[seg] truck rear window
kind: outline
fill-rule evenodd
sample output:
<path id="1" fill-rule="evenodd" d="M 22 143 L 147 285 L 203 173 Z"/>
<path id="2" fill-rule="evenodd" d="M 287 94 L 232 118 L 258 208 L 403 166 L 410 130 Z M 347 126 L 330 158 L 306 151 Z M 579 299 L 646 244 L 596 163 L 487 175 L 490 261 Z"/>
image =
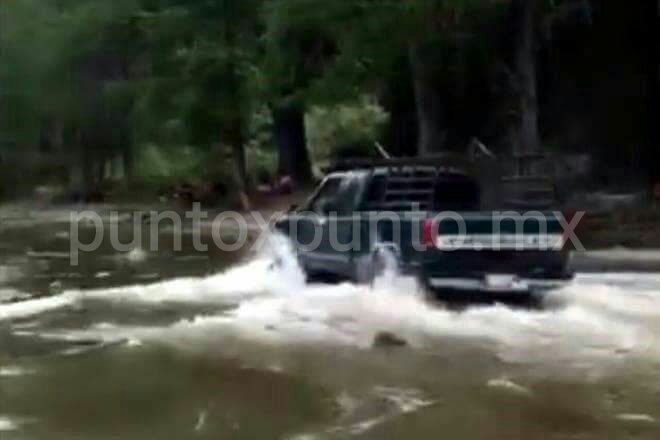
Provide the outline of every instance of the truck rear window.
<path id="1" fill-rule="evenodd" d="M 417 171 L 409 173 L 394 173 L 374 176 L 368 188 L 364 209 L 378 211 L 406 211 L 414 209 L 440 211 L 461 211 L 478 210 L 480 206 L 480 189 L 478 183 L 469 177 L 458 175 L 444 175 L 438 176 L 437 172 L 421 172 Z"/>
<path id="2" fill-rule="evenodd" d="M 478 183 L 468 178 L 462 179 L 440 179 L 436 185 L 432 210 L 439 211 L 466 211 L 479 210 L 481 202 L 481 192 Z"/>

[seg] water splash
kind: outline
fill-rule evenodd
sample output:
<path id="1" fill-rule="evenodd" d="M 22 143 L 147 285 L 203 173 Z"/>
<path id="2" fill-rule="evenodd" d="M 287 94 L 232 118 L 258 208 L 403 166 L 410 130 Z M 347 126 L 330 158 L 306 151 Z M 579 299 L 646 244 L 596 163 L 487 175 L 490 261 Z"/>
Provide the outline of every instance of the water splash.
<path id="1" fill-rule="evenodd" d="M 0 307 L 0 319 L 18 315 L 26 316 L 69 304 L 77 299 L 133 302 L 155 305 L 168 302 L 199 304 L 234 304 L 234 309 L 209 313 L 162 328 L 93 327 L 76 331 L 83 337 L 136 339 L 148 343 L 152 341 L 194 348 L 196 341 L 206 350 L 211 342 L 222 349 L 222 342 L 230 338 L 269 344 L 346 345 L 370 350 L 375 335 L 385 331 L 399 336 L 414 348 L 434 348 L 441 341 L 453 338 L 470 338 L 506 361 L 589 368 L 595 364 L 616 364 L 632 358 L 660 359 L 660 275 L 587 275 L 578 277 L 574 285 L 550 295 L 548 300 L 562 306 L 543 310 L 513 309 L 502 305 L 472 308 L 460 313 L 427 303 L 414 279 L 400 276 L 392 265 L 370 286 L 348 284 L 334 285 L 306 285 L 295 255 L 283 239 L 254 259 L 218 275 L 197 279 L 181 279 L 150 285 L 80 292 L 68 292 L 56 297 Z"/>
<path id="2" fill-rule="evenodd" d="M 5 303 L 13 302 L 26 299 L 30 297 L 30 295 L 19 291 L 15 289 L 8 288 L 4 288 L 0 287 L 0 304 Z"/>

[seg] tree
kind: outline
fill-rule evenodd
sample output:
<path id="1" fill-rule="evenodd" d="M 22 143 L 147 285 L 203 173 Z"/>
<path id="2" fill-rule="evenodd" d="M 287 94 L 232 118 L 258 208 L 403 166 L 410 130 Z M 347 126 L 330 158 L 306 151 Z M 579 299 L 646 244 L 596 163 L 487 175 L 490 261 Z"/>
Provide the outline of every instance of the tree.
<path id="1" fill-rule="evenodd" d="M 518 90 L 518 125 L 514 142 L 514 151 L 518 153 L 538 152 L 541 148 L 538 121 L 538 102 L 536 66 L 536 21 L 538 0 L 513 0 L 511 4 L 512 13 L 515 25 L 515 40 L 514 69 Z"/>
<path id="2" fill-rule="evenodd" d="M 657 119 L 660 114 L 660 2 L 649 1 L 644 3 L 647 7 L 643 12 L 645 19 L 645 35 L 649 51 L 647 73 L 648 95 L 648 118 L 647 123 L 649 131 L 649 140 L 642 157 L 642 163 L 646 164 L 647 170 L 647 176 L 650 182 L 656 184 L 660 183 L 660 168 L 658 164 L 660 161 L 660 129 Z"/>
<path id="3" fill-rule="evenodd" d="M 141 97 L 140 117 L 150 129 L 142 135 L 147 139 L 157 138 L 163 126 L 180 128 L 177 140 L 202 148 L 224 151 L 224 147 L 230 147 L 237 184 L 242 192 L 248 187 L 248 180 L 245 153 L 247 122 L 252 106 L 249 85 L 257 52 L 260 0 L 221 0 L 202 2 L 187 0 L 157 0 L 139 15 L 147 37 L 148 52 L 152 54 L 149 60 L 149 86 L 145 95 Z M 222 160 L 222 153 L 217 160 Z"/>
<path id="4" fill-rule="evenodd" d="M 272 107 L 273 121 L 273 135 L 278 148 L 279 161 L 278 170 L 281 174 L 290 175 L 297 184 L 303 186 L 311 183 L 313 178 L 307 145 L 305 122 L 305 108 L 300 104 L 292 103 L 283 98 Z"/>
<path id="5" fill-rule="evenodd" d="M 264 57 L 260 68 L 263 75 L 263 99 L 269 102 L 273 120 L 273 140 L 277 146 L 279 155 L 279 172 L 290 175 L 298 185 L 304 186 L 312 182 L 312 173 L 307 144 L 305 124 L 305 115 L 310 99 L 308 92 L 310 85 L 321 77 L 327 65 L 334 57 L 334 42 L 328 28 L 330 15 L 326 15 L 325 11 L 334 7 L 319 9 L 320 3 L 315 0 L 290 0 L 266 3 L 264 9 L 265 25 L 264 42 Z"/>

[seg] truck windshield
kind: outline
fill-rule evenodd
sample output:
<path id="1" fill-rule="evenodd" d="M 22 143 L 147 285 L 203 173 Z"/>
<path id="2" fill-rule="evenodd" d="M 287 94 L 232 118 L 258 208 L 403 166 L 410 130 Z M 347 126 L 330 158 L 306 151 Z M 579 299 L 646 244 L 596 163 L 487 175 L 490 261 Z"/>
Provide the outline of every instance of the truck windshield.
<path id="1" fill-rule="evenodd" d="M 314 198 L 310 206 L 309 210 L 320 215 L 325 215 L 336 212 L 339 215 L 346 215 L 351 213 L 355 208 L 360 191 L 360 180 L 355 178 L 333 177 L 327 179 Z"/>

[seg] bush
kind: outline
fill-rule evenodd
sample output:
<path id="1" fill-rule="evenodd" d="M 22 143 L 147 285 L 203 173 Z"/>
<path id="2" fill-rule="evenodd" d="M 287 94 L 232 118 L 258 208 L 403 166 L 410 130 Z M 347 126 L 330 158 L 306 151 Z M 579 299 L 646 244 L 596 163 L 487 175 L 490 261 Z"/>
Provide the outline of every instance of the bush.
<path id="1" fill-rule="evenodd" d="M 137 175 L 147 178 L 176 178 L 199 177 L 200 173 L 207 161 L 209 154 L 201 150 L 186 146 L 178 147 L 160 147 L 150 144 L 141 148 L 138 153 L 135 165 L 135 170 Z"/>
<path id="2" fill-rule="evenodd" d="M 246 152 L 247 156 L 248 171 L 249 177 L 252 183 L 260 184 L 270 180 L 270 178 L 276 175 L 278 170 L 278 154 L 276 150 L 272 149 L 266 149 L 258 147 L 248 147 Z"/>

